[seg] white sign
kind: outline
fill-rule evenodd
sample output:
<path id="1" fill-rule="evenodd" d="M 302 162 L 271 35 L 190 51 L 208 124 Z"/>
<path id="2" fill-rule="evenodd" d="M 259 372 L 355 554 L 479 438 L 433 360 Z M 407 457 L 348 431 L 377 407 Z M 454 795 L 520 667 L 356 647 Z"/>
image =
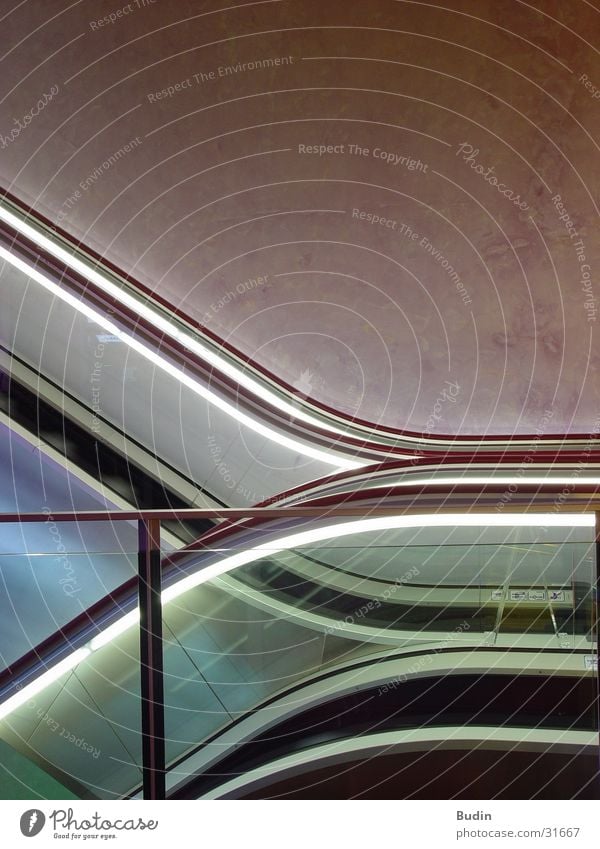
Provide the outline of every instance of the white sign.
<path id="1" fill-rule="evenodd" d="M 510 599 L 514 601 L 519 601 L 527 599 L 527 591 L 523 590 L 511 590 L 510 595 Z"/>
<path id="2" fill-rule="evenodd" d="M 528 595 L 528 599 L 531 601 L 546 601 L 546 590 L 529 590 Z"/>

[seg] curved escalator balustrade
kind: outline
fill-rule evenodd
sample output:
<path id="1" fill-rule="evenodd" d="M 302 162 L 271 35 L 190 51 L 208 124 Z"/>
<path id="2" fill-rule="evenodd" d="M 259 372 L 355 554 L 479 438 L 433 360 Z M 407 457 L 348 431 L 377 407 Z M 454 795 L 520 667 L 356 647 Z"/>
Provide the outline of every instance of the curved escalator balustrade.
<path id="1" fill-rule="evenodd" d="M 434 661 L 450 650 L 465 649 L 465 658 L 482 650 L 539 653 L 594 680 L 594 514 L 574 512 L 448 512 L 452 494 L 438 494 L 438 510 L 426 513 L 411 512 L 401 497 L 388 502 L 398 513 L 369 518 L 370 500 L 359 502 L 365 518 L 326 516 L 319 520 L 279 518 L 214 529 L 189 548 L 165 557 L 163 600 L 167 760 L 171 767 L 248 716 L 270 716 L 270 699 L 341 666 L 358 663 L 377 668 L 386 653 L 425 651 Z M 127 795 L 140 785 L 139 656 L 135 583 L 132 579 L 2 675 L 1 734 L 8 743 L 37 762 L 77 794 L 111 798 Z M 553 504 L 548 492 L 536 507 Z M 499 497 L 485 490 L 485 500 Z M 223 736 L 222 754 L 229 746 Z"/>
<path id="2" fill-rule="evenodd" d="M 423 769 L 422 758 L 448 758 L 448 773 L 440 798 L 509 798 L 516 798 L 515 785 L 521 786 L 520 773 L 532 769 L 534 781 L 527 790 L 527 797 L 549 798 L 560 787 L 564 797 L 597 798 L 600 776 L 596 768 L 597 734 L 595 730 L 596 681 L 577 654 L 479 648 L 468 651 L 438 647 L 390 654 L 330 671 L 328 675 L 295 689 L 213 739 L 170 770 L 171 798 L 269 798 L 273 797 L 346 798 L 357 795 L 375 798 L 439 798 L 440 788 L 432 789 L 439 774 Z M 464 770 L 465 763 L 490 750 L 497 753 L 491 777 L 482 767 L 483 794 L 472 769 Z M 554 785 L 540 769 L 541 761 L 562 758 L 564 768 L 577 765 L 577 778 L 570 768 Z M 383 764 L 390 757 L 398 761 L 396 773 L 388 773 Z M 519 752 L 519 771 L 511 760 Z"/>
<path id="3" fill-rule="evenodd" d="M 23 205 L 6 193 L 0 199 L 0 258 L 6 266 L 0 280 L 5 288 L 6 309 L 3 320 L 7 351 L 34 370 L 43 364 L 48 373 L 62 376 L 71 395 L 85 395 L 85 387 L 64 356 L 65 326 L 71 326 L 70 345 L 81 357 L 99 350 L 103 360 L 109 343 L 132 361 L 128 364 L 119 358 L 117 371 L 130 381 L 130 390 L 144 395 L 144 375 L 150 368 L 165 383 L 160 392 L 169 397 L 171 382 L 190 398 L 187 407 L 207 403 L 214 417 L 223 418 L 225 430 L 235 423 L 256 438 L 264 438 L 273 450 L 294 451 L 313 465 L 304 480 L 327 473 L 328 468 L 353 470 L 391 459 L 460 453 L 523 452 L 535 441 L 537 449 L 585 451 L 598 440 L 598 426 L 590 433 L 554 434 L 551 410 L 533 435 L 486 432 L 479 435 L 433 433 L 425 423 L 421 432 L 404 430 L 350 415 L 310 398 L 303 386 L 294 388 L 253 361 L 179 309 L 175 311 L 159 294 L 136 282 L 132 275 L 122 272 Z M 30 331 L 42 321 L 45 332 L 43 353 Z M 91 341 L 82 329 L 72 329 L 82 322 L 95 326 Z M 454 391 L 442 383 L 446 403 L 455 402 Z M 122 414 L 105 410 L 110 419 L 122 425 Z M 69 325 L 54 315 L 58 303 Z M 294 479 L 289 468 L 287 479 L 277 492 Z M 29 337 L 18 328 L 30 328 Z M 143 433 L 143 420 L 135 426 Z M 91 368 L 100 357 L 90 358 Z M 433 392 L 432 405 L 440 402 Z M 125 420 L 131 426 L 132 411 Z"/>

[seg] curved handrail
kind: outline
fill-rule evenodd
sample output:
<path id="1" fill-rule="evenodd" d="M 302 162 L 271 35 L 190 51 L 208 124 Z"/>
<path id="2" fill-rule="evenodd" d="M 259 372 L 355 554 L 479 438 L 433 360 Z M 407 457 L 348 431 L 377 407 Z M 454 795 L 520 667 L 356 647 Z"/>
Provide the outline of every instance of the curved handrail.
<path id="1" fill-rule="evenodd" d="M 92 514 L 54 514 L 55 521 L 118 519 L 129 520 L 150 515 L 167 519 L 232 517 L 238 522 L 245 517 L 251 517 L 240 524 L 232 524 L 230 520 L 205 533 L 200 539 L 163 561 L 163 601 L 172 600 L 188 589 L 262 557 L 261 547 L 257 546 L 216 563 L 216 568 L 199 567 L 197 555 L 229 536 L 240 546 L 260 528 L 263 542 L 267 528 L 270 548 L 275 544 L 287 548 L 301 544 L 302 532 L 289 534 L 307 518 L 330 523 L 319 528 L 315 541 L 337 534 L 353 533 L 370 522 L 373 529 L 389 527 L 391 519 L 419 524 L 418 516 L 427 515 L 440 525 L 454 526 L 465 509 L 465 493 L 445 493 L 440 485 L 410 487 L 389 506 L 382 508 L 379 494 L 376 503 L 370 503 L 363 493 L 358 493 L 354 506 L 343 505 L 335 509 L 328 505 L 324 515 L 323 507 L 316 498 L 316 506 L 227 510 L 98 511 Z M 0 673 L 0 706 L 16 690 L 82 649 L 92 640 L 98 647 L 105 644 L 108 635 L 117 634 L 136 623 L 137 578 L 132 578 L 115 589 Z M 579 485 L 559 504 L 553 487 L 518 487 L 519 496 L 511 504 L 511 513 L 489 514 L 490 507 L 499 494 L 495 487 L 472 488 L 468 498 L 468 515 L 464 524 L 474 523 L 477 515 L 481 523 L 504 520 L 506 527 L 517 521 L 519 516 L 528 523 L 550 521 L 553 517 L 539 515 L 545 509 L 555 509 L 555 520 L 570 509 L 589 517 L 588 526 L 594 525 L 594 511 L 599 509 L 597 489 Z M 46 521 L 46 515 L 15 516 L 20 521 Z M 333 532 L 331 524 L 347 518 L 367 515 L 369 519 L 337 524 Z M 195 562 L 196 567 L 190 574 L 186 570 Z M 424 515 L 424 504 L 431 512 Z M 565 526 L 571 521 L 565 516 Z"/>
<path id="2" fill-rule="evenodd" d="M 429 752 L 433 750 L 484 750 L 488 748 L 496 752 L 525 751 L 540 754 L 548 751 L 565 755 L 570 760 L 577 755 L 586 754 L 593 758 L 597 750 L 597 733 L 590 731 L 569 731 L 558 735 L 554 729 L 535 729 L 506 726 L 495 728 L 487 726 L 443 726 L 432 728 L 375 733 L 315 746 L 305 751 L 281 757 L 243 775 L 224 782 L 198 798 L 203 800 L 244 798 L 247 794 L 258 791 L 309 771 L 335 765 L 339 769 L 341 764 L 382 755 L 404 752 Z"/>
<path id="3" fill-rule="evenodd" d="M 241 747 L 275 732 L 283 724 L 303 715 L 312 714 L 323 706 L 345 698 L 376 691 L 379 696 L 401 694 L 403 685 L 412 684 L 423 679 L 429 681 L 446 680 L 448 675 L 468 676 L 476 680 L 482 675 L 500 676 L 533 673 L 538 681 L 543 673 L 553 680 L 561 676 L 568 680 L 579 680 L 592 677 L 593 673 L 581 663 L 582 653 L 547 649 L 538 652 L 526 647 L 497 648 L 476 645 L 459 647 L 433 644 L 425 648 L 394 650 L 341 664 L 300 681 L 269 698 L 246 715 L 238 718 L 169 765 L 170 798 L 190 798 L 189 790 L 218 764 L 220 770 L 230 755 L 235 758 Z M 264 759 L 271 764 L 274 757 L 267 755 Z M 410 700 L 405 706 L 411 711 Z"/>

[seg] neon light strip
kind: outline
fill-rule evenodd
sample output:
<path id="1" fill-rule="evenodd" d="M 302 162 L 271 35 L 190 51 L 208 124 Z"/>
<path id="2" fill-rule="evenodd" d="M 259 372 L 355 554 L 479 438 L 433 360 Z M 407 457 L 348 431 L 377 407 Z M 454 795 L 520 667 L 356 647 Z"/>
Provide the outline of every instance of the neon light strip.
<path id="1" fill-rule="evenodd" d="M 167 604 L 188 591 L 214 578 L 259 559 L 266 552 L 273 554 L 292 548 L 329 539 L 373 531 L 421 527 L 585 527 L 594 528 L 596 516 L 592 513 L 558 514 L 554 513 L 514 514 L 483 513 L 478 515 L 463 513 L 461 514 L 419 515 L 380 517 L 315 528 L 262 544 L 228 557 L 180 580 L 162 592 L 162 603 Z M 135 610 L 122 617 L 92 639 L 88 645 L 78 650 L 0 705 L 0 721 L 93 652 L 107 645 L 139 621 L 139 611 Z"/>
<path id="2" fill-rule="evenodd" d="M 150 322 L 167 336 L 179 342 L 262 400 L 289 416 L 315 427 L 327 430 L 338 435 L 347 435 L 347 430 L 340 429 L 310 415 L 287 402 L 190 335 L 180 330 L 160 314 L 114 283 L 90 262 L 82 260 L 18 216 L 8 210 L 0 200 L 0 219 L 73 270 L 82 275 L 123 305 L 133 310 Z M 418 445 L 425 443 L 436 446 L 445 446 L 448 440 L 404 434 L 401 439 Z M 355 466 L 338 464 L 339 468 L 359 468 L 370 464 L 365 462 L 356 462 Z M 488 446 L 505 445 L 505 440 L 486 440 Z M 481 440 L 470 440 L 461 443 L 465 446 L 481 445 Z M 515 445 L 529 445 L 529 440 L 514 440 L 510 442 Z M 410 459 L 411 455 L 395 455 L 400 459 Z M 397 438 L 396 434 L 386 434 L 388 438 Z"/>
<path id="3" fill-rule="evenodd" d="M 462 485 L 467 484 L 485 485 L 490 484 L 510 485 L 517 484 L 533 484 L 540 485 L 544 484 L 561 485 L 561 486 L 578 484 L 591 485 L 600 485 L 600 477 L 582 477 L 578 476 L 564 477 L 544 477 L 522 475 L 518 477 L 472 477 L 468 476 L 462 477 L 443 477 L 410 479 L 386 484 L 378 484 L 368 489 L 405 487 L 424 484 Z"/>
<path id="4" fill-rule="evenodd" d="M 415 515 L 392 517 L 382 517 L 317 528 L 289 536 L 273 542 L 260 545 L 234 555 L 190 575 L 163 591 L 162 596 L 163 603 L 168 603 L 185 592 L 207 581 L 258 559 L 267 552 L 272 555 L 290 549 L 332 538 L 375 531 L 420 527 L 573 527 L 595 527 L 595 514 L 513 514 L 477 514 Z"/>
<path id="5" fill-rule="evenodd" d="M 39 248 L 49 253 L 69 267 L 89 280 L 110 296 L 145 319 L 167 336 L 177 341 L 261 399 L 287 415 L 338 435 L 345 435 L 346 431 L 337 428 L 306 414 L 271 391 L 193 337 L 180 330 L 157 311 L 151 308 L 114 283 L 90 264 L 80 259 L 0 205 L 0 219 L 34 242 Z M 344 468 L 357 468 L 368 463 L 358 463 L 354 466 L 344 466 Z"/>
<path id="6" fill-rule="evenodd" d="M 262 424 L 241 411 L 145 345 L 78 298 L 61 287 L 38 270 L 0 246 L 0 257 L 22 272 L 80 313 L 91 319 L 111 334 L 117 337 L 127 345 L 170 376 L 175 378 L 205 400 L 250 429 L 282 446 L 316 460 L 332 465 L 341 470 L 355 469 L 367 466 L 366 462 L 352 460 L 313 448 L 281 434 Z"/>
<path id="7" fill-rule="evenodd" d="M 64 674 L 75 667 L 91 654 L 91 649 L 87 646 L 78 649 L 63 660 L 42 674 L 28 685 L 20 690 L 0 706 L 0 720 L 27 702 L 57 680 Z"/>

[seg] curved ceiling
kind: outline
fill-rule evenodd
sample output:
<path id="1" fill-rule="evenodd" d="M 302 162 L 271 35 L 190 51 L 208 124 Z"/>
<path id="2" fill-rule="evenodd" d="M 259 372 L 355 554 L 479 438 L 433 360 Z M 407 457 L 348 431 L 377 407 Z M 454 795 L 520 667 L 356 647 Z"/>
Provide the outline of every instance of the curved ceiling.
<path id="1" fill-rule="evenodd" d="M 55 0 L 42 6 L 22 3 L 1 20 L 9 41 L 2 58 L 0 179 L 4 188 L 109 260 L 177 309 L 304 396 L 348 415 L 390 427 L 429 434 L 589 433 L 598 414 L 600 357 L 593 336 L 598 309 L 593 279 L 599 248 L 594 236 L 600 63 L 590 35 L 600 26 L 600 11 L 585 3 L 453 0 L 443 5 L 395 0 L 358 4 L 289 0 L 238 3 L 221 9 L 216 3 L 126 3 Z"/>

